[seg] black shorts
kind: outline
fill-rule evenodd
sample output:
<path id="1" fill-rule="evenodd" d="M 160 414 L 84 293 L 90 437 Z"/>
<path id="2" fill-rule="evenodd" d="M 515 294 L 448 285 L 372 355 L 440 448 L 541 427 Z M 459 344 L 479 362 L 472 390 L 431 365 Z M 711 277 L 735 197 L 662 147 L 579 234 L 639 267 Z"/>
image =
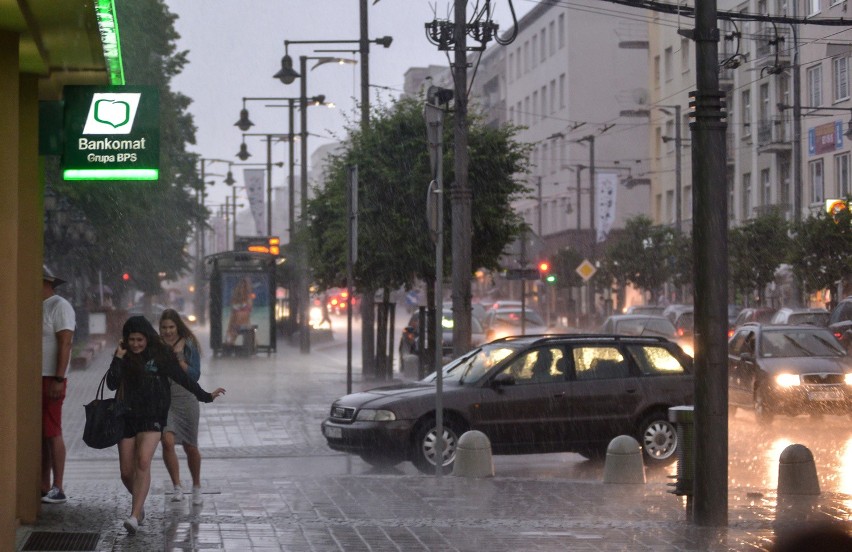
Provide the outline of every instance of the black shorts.
<path id="1" fill-rule="evenodd" d="M 157 432 L 162 433 L 163 429 L 166 426 L 165 421 L 148 418 L 130 417 L 125 417 L 123 438 L 131 438 L 135 437 L 137 433 L 146 432 Z"/>

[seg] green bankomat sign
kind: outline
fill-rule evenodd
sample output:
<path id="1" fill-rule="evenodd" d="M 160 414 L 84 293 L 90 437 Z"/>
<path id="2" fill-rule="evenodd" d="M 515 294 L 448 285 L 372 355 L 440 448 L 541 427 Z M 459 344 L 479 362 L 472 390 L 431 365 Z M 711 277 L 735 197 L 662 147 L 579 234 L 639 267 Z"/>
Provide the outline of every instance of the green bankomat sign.
<path id="1" fill-rule="evenodd" d="M 64 145 L 62 163 L 63 180 L 159 180 L 159 90 L 153 87 L 143 86 L 65 86 L 64 91 L 65 106 L 64 119 Z"/>

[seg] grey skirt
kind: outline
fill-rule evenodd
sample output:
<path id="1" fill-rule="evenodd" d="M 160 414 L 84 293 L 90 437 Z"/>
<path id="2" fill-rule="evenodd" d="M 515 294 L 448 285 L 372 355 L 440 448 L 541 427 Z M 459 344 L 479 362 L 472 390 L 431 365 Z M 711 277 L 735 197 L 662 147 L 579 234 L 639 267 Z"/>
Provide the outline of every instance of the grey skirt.
<path id="1" fill-rule="evenodd" d="M 180 385 L 171 381 L 171 404 L 168 414 L 167 425 L 163 431 L 175 433 L 176 444 L 185 444 L 197 447 L 200 410 L 198 400 L 195 396 Z"/>

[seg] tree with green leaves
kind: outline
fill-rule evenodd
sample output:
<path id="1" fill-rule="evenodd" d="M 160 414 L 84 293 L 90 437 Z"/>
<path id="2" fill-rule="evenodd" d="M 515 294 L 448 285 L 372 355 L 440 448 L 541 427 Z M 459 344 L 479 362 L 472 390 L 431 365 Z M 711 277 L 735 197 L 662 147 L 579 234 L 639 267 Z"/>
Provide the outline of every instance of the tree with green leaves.
<path id="1" fill-rule="evenodd" d="M 356 287 L 360 290 L 392 289 L 413 284 L 417 278 L 433 284 L 435 280 L 434 244 L 430 240 L 426 217 L 427 186 L 432 177 L 429 161 L 422 101 L 406 98 L 392 103 L 373 107 L 369 131 L 351 128 L 342 154 L 331 158 L 324 184 L 309 202 L 311 263 L 315 280 L 321 288 L 341 285 L 345 279 L 346 251 L 345 185 L 349 166 L 357 165 L 359 182 L 358 260 L 355 272 Z M 522 232 L 523 222 L 511 207 L 512 200 L 530 191 L 518 178 L 526 172 L 527 146 L 514 142 L 515 128 L 510 126 L 494 128 L 480 124 L 474 117 L 470 124 L 469 141 L 470 158 L 469 178 L 472 191 L 472 266 L 495 270 L 504 247 Z M 452 123 L 450 114 L 444 126 L 445 159 L 444 164 L 444 266 L 448 275 L 452 256 L 450 241 L 452 226 L 450 200 L 452 180 Z"/>
<path id="2" fill-rule="evenodd" d="M 834 214 L 820 212 L 815 216 L 809 217 L 794 226 L 789 258 L 795 276 L 804 291 L 810 293 L 826 289 L 835 290 L 837 283 L 849 278 L 852 273 L 852 218 L 848 209 L 843 209 Z"/>
<path id="3" fill-rule="evenodd" d="M 630 284 L 651 294 L 653 298 L 658 297 L 663 284 L 673 279 L 675 275 L 680 275 L 682 270 L 678 265 L 684 261 L 676 261 L 677 249 L 682 243 L 678 238 L 674 230 L 666 226 L 655 226 L 648 216 L 640 215 L 626 220 L 625 229 L 612 240 L 607 248 L 603 263 L 603 270 L 594 277 L 600 282 L 615 282 L 618 290 L 623 289 L 626 284 Z"/>
<path id="4" fill-rule="evenodd" d="M 762 214 L 729 232 L 729 271 L 732 287 L 743 294 L 757 291 L 760 303 L 765 303 L 765 287 L 774 281 L 775 273 L 779 266 L 788 258 L 790 251 L 789 227 L 787 222 L 778 210 L 774 209 Z"/>
<path id="5" fill-rule="evenodd" d="M 176 51 L 175 17 L 162 0 L 119 0 L 116 4 L 127 85 L 144 85 L 158 87 L 160 94 L 160 157 L 159 180 L 154 182 L 62 182 L 57 163 L 51 163 L 46 182 L 53 194 L 69 204 L 74 213 L 85 218 L 91 243 L 74 251 L 70 257 L 48 235 L 45 244 L 46 261 L 58 264 L 73 262 L 89 281 L 96 281 L 99 273 L 103 282 L 118 290 L 124 289 L 121 274 L 130 274 L 132 286 L 146 293 L 160 293 L 162 279 L 177 279 L 189 266 L 190 257 L 186 250 L 187 241 L 198 221 L 206 219 L 207 213 L 201 209 L 194 196 L 200 184 L 195 172 L 197 156 L 186 150 L 187 144 L 195 144 L 195 125 L 187 110 L 191 102 L 189 98 L 171 89 L 171 81 L 187 63 L 187 52 Z"/>

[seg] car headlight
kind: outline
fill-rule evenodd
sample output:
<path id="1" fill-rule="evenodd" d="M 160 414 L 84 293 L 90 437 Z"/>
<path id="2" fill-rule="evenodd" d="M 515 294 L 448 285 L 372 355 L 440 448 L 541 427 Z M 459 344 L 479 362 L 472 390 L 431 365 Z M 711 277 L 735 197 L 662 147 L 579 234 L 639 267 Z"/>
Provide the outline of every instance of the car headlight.
<path id="1" fill-rule="evenodd" d="M 796 374 L 783 373 L 775 376 L 775 380 L 778 385 L 782 387 L 790 387 L 799 386 L 801 383 L 800 376 Z"/>
<path id="2" fill-rule="evenodd" d="M 356 420 L 361 421 L 392 421 L 396 420 L 395 414 L 391 411 L 387 410 L 363 409 L 356 414 Z"/>
<path id="3" fill-rule="evenodd" d="M 192 323 L 193 323 L 197 322 L 197 318 L 196 315 L 192 314 L 188 314 L 190 315 L 187 315 L 187 320 Z"/>
<path id="4" fill-rule="evenodd" d="M 844 376 L 844 382 L 847 386 L 848 385 L 852 386 L 852 373 L 846 373 Z"/>

